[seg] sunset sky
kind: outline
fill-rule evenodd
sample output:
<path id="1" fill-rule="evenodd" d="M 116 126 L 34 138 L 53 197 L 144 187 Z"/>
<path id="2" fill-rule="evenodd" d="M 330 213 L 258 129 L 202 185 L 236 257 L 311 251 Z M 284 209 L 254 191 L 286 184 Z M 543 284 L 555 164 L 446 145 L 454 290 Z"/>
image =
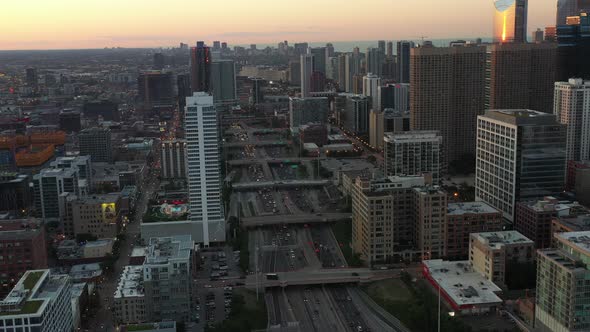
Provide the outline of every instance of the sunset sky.
<path id="1" fill-rule="evenodd" d="M 3 0 L 0 6 L 0 50 L 23 49 L 47 49 L 119 47 L 152 47 L 177 45 L 181 42 L 193 44 L 197 40 L 206 40 L 209 44 L 214 40 L 226 41 L 230 44 L 263 43 L 276 43 L 281 40 L 298 41 L 339 41 L 415 39 L 426 35 L 429 39 L 463 37 L 490 37 L 492 33 L 493 0 L 299 0 L 108 0 Z M 529 33 L 539 27 L 554 25 L 556 0 L 529 0 Z"/>

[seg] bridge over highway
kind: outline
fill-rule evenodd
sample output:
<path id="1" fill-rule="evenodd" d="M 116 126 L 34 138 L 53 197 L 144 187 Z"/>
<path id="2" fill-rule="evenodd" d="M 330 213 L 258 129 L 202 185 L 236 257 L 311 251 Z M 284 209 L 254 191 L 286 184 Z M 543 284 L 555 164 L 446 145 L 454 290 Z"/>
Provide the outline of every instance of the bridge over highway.
<path id="1" fill-rule="evenodd" d="M 261 216 L 240 218 L 242 227 L 247 228 L 262 226 L 266 226 L 286 224 L 328 223 L 352 218 L 351 217 L 351 213 L 325 213 L 321 214 L 309 214 L 287 215 L 281 215 Z"/>
<path id="2" fill-rule="evenodd" d="M 229 143 L 225 143 L 224 146 L 225 148 L 240 147 L 251 146 L 249 145 L 256 146 L 285 146 L 289 144 L 291 144 L 287 141 L 274 140 L 268 141 L 261 140 L 257 141 L 235 142 Z"/>
<path id="3" fill-rule="evenodd" d="M 344 268 L 342 269 L 323 269 L 307 271 L 305 270 L 289 272 L 284 272 L 274 273 L 278 276 L 278 280 L 268 280 L 266 274 L 262 273 L 258 274 L 258 287 L 263 288 L 283 287 L 307 285 L 338 284 L 347 283 L 367 283 L 375 281 L 399 277 L 402 270 L 372 270 L 364 268 Z M 256 275 L 247 275 L 245 287 L 255 289 L 257 285 Z"/>
<path id="4" fill-rule="evenodd" d="M 243 191 L 260 189 L 267 188 L 272 188 L 276 189 L 285 188 L 310 187 L 321 187 L 329 184 L 332 182 L 329 180 L 284 180 L 280 181 L 273 181 L 253 182 L 237 183 L 232 185 L 232 189 L 235 191 Z"/>
<path id="5" fill-rule="evenodd" d="M 262 163 L 275 164 L 298 164 L 302 162 L 317 161 L 319 158 L 265 158 L 261 159 L 252 159 L 234 160 L 228 161 L 228 164 L 233 166 L 246 165 L 258 164 Z M 322 160 L 324 159 L 319 159 Z"/>

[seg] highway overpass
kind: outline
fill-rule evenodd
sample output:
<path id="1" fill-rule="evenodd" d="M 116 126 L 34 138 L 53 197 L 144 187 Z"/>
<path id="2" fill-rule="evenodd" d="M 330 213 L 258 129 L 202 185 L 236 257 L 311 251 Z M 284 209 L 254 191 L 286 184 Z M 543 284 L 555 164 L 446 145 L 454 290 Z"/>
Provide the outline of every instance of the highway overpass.
<path id="1" fill-rule="evenodd" d="M 248 165 L 264 163 L 273 164 L 299 164 L 303 162 L 317 162 L 318 158 L 266 158 L 262 159 L 252 159 L 232 160 L 227 163 L 232 166 Z M 319 159 L 322 160 L 324 159 Z"/>
<path id="2" fill-rule="evenodd" d="M 231 186 L 234 191 L 244 191 L 261 189 L 268 188 L 280 189 L 285 188 L 312 187 L 319 187 L 326 186 L 332 182 L 329 180 L 284 180 L 280 181 L 272 181 L 254 182 L 236 183 Z"/>
<path id="3" fill-rule="evenodd" d="M 351 213 L 323 213 L 321 214 L 311 214 L 289 215 L 281 215 L 261 216 L 240 218 L 241 224 L 243 228 L 249 228 L 261 226 L 266 226 L 288 224 L 302 224 L 323 223 L 334 222 L 351 218 Z"/>
<path id="4" fill-rule="evenodd" d="M 345 268 L 343 269 L 322 269 L 314 271 L 306 271 L 282 272 L 274 273 L 278 276 L 278 280 L 268 280 L 267 274 L 261 272 L 258 276 L 258 287 L 263 288 L 283 287 L 309 285 L 337 284 L 350 283 L 367 283 L 375 281 L 393 278 L 400 276 L 400 270 L 372 270 L 364 268 Z M 246 281 L 245 287 L 255 289 L 257 285 L 256 275 L 248 275 Z"/>
<path id="5" fill-rule="evenodd" d="M 225 143 L 224 146 L 226 148 L 243 147 L 251 145 L 252 146 L 285 146 L 292 143 L 285 140 L 271 140 L 269 141 L 262 140 L 258 141 L 251 141 L 239 142 Z"/>

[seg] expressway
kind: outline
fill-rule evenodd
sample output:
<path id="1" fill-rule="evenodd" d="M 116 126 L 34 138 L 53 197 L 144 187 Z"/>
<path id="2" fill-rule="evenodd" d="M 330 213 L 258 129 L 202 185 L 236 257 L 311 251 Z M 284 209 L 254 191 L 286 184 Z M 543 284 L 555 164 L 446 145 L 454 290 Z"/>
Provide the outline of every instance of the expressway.
<path id="1" fill-rule="evenodd" d="M 224 146 L 226 148 L 242 147 L 249 146 L 285 146 L 291 143 L 287 142 L 289 141 L 281 140 L 274 140 L 264 141 L 259 141 L 241 142 L 225 143 Z"/>
<path id="2" fill-rule="evenodd" d="M 281 181 L 271 181 L 251 182 L 247 182 L 237 183 L 232 185 L 233 190 L 237 191 L 244 190 L 250 190 L 266 188 L 286 188 L 309 187 L 318 187 L 326 186 L 332 182 L 329 180 L 283 180 Z"/>
<path id="3" fill-rule="evenodd" d="M 256 280 L 256 274 L 248 275 L 246 279 L 246 287 L 254 289 L 258 287 L 266 288 L 295 286 L 302 285 L 319 285 L 332 284 L 355 283 L 365 283 L 392 278 L 400 276 L 400 270 L 372 270 L 364 268 L 343 268 L 341 269 L 321 269 L 317 270 L 309 269 L 303 269 L 298 271 L 282 272 L 276 273 L 278 280 L 268 280 L 266 275 L 259 275 L 258 282 L 258 286 Z"/>
<path id="4" fill-rule="evenodd" d="M 310 158 L 306 157 L 298 158 L 300 157 L 286 158 L 288 157 L 282 158 L 272 158 L 268 157 L 266 158 L 246 159 L 236 160 L 232 160 L 227 163 L 232 166 L 250 165 L 263 163 L 274 164 L 298 164 L 302 162 L 317 161 L 319 158 Z"/>
<path id="5" fill-rule="evenodd" d="M 343 220 L 351 218 L 351 213 L 324 213 L 322 214 L 309 214 L 287 215 L 279 215 L 261 216 L 241 218 L 241 224 L 243 228 L 248 228 L 262 226 L 293 224 L 329 223 Z"/>

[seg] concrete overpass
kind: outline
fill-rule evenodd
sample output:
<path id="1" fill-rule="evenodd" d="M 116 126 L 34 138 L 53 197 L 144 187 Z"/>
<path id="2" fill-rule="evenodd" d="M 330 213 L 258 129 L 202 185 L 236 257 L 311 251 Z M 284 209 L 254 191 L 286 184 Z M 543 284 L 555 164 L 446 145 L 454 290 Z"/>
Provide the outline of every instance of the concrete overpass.
<path id="1" fill-rule="evenodd" d="M 289 144 L 292 144 L 287 141 L 283 140 L 284 141 L 278 140 L 274 140 L 268 141 L 260 140 L 258 141 L 236 142 L 229 143 L 225 143 L 223 147 L 228 148 L 242 147 L 249 146 L 285 146 Z"/>
<path id="2" fill-rule="evenodd" d="M 326 186 L 332 182 L 329 180 L 284 180 L 280 181 L 273 181 L 255 182 L 237 183 L 232 185 L 232 189 L 235 191 L 244 191 L 261 189 L 266 188 L 271 188 L 278 189 L 287 188 L 310 187 L 317 187 Z"/>
<path id="3" fill-rule="evenodd" d="M 241 223 L 242 227 L 247 228 L 262 226 L 266 226 L 288 224 L 301 224 L 324 223 L 334 222 L 351 218 L 351 213 L 324 213 L 322 214 L 312 214 L 290 215 L 280 215 L 262 216 L 241 218 Z"/>
<path id="4" fill-rule="evenodd" d="M 262 159 L 250 159 L 236 160 L 232 160 L 228 162 L 230 166 L 249 165 L 258 164 L 262 163 L 275 164 L 298 164 L 304 162 L 310 162 L 312 161 L 317 162 L 318 158 L 266 158 Z"/>
<path id="5" fill-rule="evenodd" d="M 342 269 L 324 269 L 308 271 L 281 272 L 275 273 L 278 277 L 278 280 L 269 280 L 264 272 L 258 275 L 258 287 L 264 288 L 282 287 L 308 285 L 339 284 L 346 283 L 365 283 L 398 277 L 400 276 L 400 270 L 372 270 L 364 268 L 346 268 Z M 256 280 L 256 275 L 248 275 L 246 279 L 245 287 L 255 289 L 257 285 Z"/>

